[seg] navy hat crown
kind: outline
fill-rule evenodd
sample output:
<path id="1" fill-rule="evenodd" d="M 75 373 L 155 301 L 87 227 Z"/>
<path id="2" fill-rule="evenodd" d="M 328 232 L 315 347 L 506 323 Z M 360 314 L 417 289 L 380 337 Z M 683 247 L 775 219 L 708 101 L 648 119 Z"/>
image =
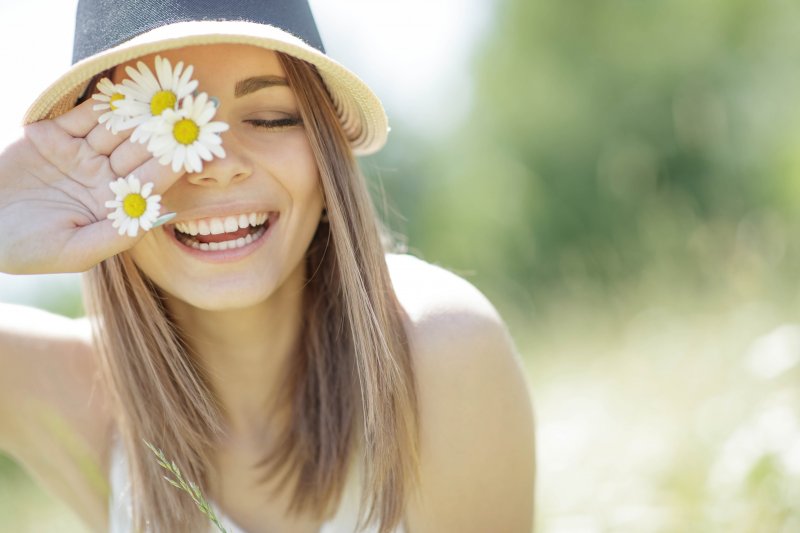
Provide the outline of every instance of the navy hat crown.
<path id="1" fill-rule="evenodd" d="M 324 47 L 307 0 L 89 0 L 79 0 L 76 18 L 76 25 L 72 59 L 74 63 L 120 44 L 152 29 L 177 22 L 218 20 L 255 22 L 275 26 L 298 37 L 311 46 L 324 53 Z"/>

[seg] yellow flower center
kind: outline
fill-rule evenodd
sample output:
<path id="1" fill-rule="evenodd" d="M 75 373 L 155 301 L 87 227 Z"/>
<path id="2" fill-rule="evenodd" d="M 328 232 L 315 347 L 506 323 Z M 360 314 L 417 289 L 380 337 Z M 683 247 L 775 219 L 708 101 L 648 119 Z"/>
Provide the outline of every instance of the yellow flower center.
<path id="1" fill-rule="evenodd" d="M 193 120 L 189 119 L 183 119 L 176 122 L 173 128 L 173 135 L 176 141 L 184 145 L 189 145 L 195 142 L 199 136 L 199 128 Z"/>
<path id="2" fill-rule="evenodd" d="M 145 213 L 147 206 L 146 198 L 137 193 L 130 193 L 123 199 L 123 210 L 130 218 L 139 218 Z"/>
<path id="3" fill-rule="evenodd" d="M 110 107 L 112 110 L 116 110 L 118 108 L 115 104 L 116 101 L 122 100 L 125 98 L 123 94 L 119 93 L 114 93 L 110 98 Z"/>
<path id="4" fill-rule="evenodd" d="M 150 102 L 151 114 L 154 116 L 160 116 L 165 109 L 173 109 L 177 101 L 177 96 L 171 91 L 160 91 L 155 93 Z"/>

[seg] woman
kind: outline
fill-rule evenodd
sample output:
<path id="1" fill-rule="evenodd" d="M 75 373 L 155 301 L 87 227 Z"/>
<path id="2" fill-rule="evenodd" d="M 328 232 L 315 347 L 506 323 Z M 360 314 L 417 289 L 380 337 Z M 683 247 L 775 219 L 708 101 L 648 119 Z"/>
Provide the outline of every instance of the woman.
<path id="1" fill-rule="evenodd" d="M 0 155 L 0 270 L 13 273 L 85 271 L 87 321 L 73 321 L 34 310 L 4 305 L 0 338 L 0 446 L 77 511 L 93 530 L 208 531 L 210 524 L 188 496 L 162 480 L 164 473 L 145 443 L 158 447 L 199 487 L 229 531 L 268 532 L 354 531 L 357 522 L 372 531 L 439 532 L 530 531 L 533 505 L 533 431 L 528 393 L 506 329 L 489 303 L 465 280 L 408 256 L 384 254 L 373 209 L 353 156 L 379 149 L 388 131 L 380 103 L 357 77 L 325 56 L 308 6 L 300 2 L 118 2 L 83 0 L 79 3 L 75 52 L 78 63 L 33 103 L 23 135 Z M 149 79 L 160 82 L 139 105 Z"/>

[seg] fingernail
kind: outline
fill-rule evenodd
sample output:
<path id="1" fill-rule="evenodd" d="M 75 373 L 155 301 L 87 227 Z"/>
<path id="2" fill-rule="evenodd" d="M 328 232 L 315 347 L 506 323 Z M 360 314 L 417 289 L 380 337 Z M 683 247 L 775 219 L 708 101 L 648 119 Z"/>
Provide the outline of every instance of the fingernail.
<path id="1" fill-rule="evenodd" d="M 172 220 L 177 216 L 177 212 L 170 212 L 162 215 L 157 218 L 152 225 L 152 229 L 153 228 L 160 226 Z"/>

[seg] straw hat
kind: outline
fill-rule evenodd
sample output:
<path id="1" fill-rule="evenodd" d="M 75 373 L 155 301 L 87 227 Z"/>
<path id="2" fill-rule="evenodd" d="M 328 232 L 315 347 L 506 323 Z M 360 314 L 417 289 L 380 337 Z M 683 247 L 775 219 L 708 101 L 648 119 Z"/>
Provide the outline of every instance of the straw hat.
<path id="1" fill-rule="evenodd" d="M 358 76 L 326 55 L 307 0 L 79 0 L 77 14 L 72 68 L 63 74 L 34 101 L 24 117 L 25 124 L 56 117 L 72 108 L 95 76 L 117 65 L 141 56 L 165 50 L 194 45 L 227 43 L 253 45 L 285 53 L 313 64 L 325 82 L 354 153 L 364 155 L 375 152 L 385 144 L 388 131 L 388 121 L 380 100 Z"/>

